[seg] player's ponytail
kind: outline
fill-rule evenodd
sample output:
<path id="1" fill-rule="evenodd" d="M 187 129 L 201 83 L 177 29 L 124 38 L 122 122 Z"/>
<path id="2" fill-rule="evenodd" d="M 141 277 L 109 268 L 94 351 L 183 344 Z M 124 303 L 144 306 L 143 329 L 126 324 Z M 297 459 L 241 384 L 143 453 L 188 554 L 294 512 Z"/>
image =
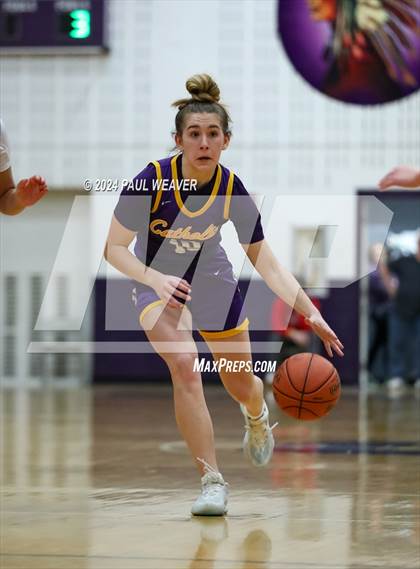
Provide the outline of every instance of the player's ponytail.
<path id="1" fill-rule="evenodd" d="M 186 88 L 192 97 L 188 98 L 179 99 L 172 103 L 173 106 L 178 108 L 178 112 L 175 118 L 176 133 L 181 134 L 184 128 L 185 118 L 188 113 L 214 113 L 218 115 L 220 119 L 222 129 L 224 134 L 231 135 L 229 127 L 231 120 L 227 111 L 224 105 L 220 103 L 220 90 L 216 82 L 207 74 L 196 74 L 188 79 L 186 83 Z"/>

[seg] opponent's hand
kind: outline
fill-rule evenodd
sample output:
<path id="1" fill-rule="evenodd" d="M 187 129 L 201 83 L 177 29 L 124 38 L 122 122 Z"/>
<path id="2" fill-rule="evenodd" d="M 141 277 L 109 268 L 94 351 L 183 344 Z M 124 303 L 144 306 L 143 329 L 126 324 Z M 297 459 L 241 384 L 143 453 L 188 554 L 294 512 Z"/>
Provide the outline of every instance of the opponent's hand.
<path id="1" fill-rule="evenodd" d="M 324 345 L 325 349 L 330 357 L 333 357 L 333 349 L 338 355 L 342 356 L 344 355 L 343 351 L 344 347 L 333 331 L 324 320 L 320 313 L 315 313 L 306 319 L 305 317 L 305 322 L 311 327 L 314 332 L 322 341 Z"/>
<path id="2" fill-rule="evenodd" d="M 165 302 L 168 306 L 176 308 L 183 308 L 184 304 L 175 299 L 178 298 L 188 301 L 191 301 L 190 291 L 191 293 L 191 288 L 188 282 L 178 277 L 164 274 L 160 274 L 153 283 L 153 287 L 159 298 Z"/>
<path id="3" fill-rule="evenodd" d="M 24 208 L 33 205 L 45 196 L 48 190 L 45 180 L 40 176 L 33 176 L 29 178 L 20 180 L 16 187 L 15 194 L 16 200 L 19 205 Z"/>
<path id="4" fill-rule="evenodd" d="M 411 167 L 405 166 L 398 166 L 389 172 L 385 177 L 381 179 L 379 183 L 379 187 L 381 190 L 385 190 L 391 187 L 396 186 L 404 187 L 409 188 L 415 188 L 420 186 L 420 170 Z"/>

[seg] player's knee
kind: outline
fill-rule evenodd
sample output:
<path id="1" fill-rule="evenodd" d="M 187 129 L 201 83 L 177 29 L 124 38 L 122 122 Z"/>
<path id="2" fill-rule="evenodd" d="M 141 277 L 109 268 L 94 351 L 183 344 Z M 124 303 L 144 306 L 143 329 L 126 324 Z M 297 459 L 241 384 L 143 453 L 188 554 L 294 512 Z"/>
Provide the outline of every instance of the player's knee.
<path id="1" fill-rule="evenodd" d="M 180 353 L 176 354 L 171 354 L 166 360 L 173 379 L 177 386 L 186 385 L 190 385 L 200 381 L 200 377 L 195 368 L 196 354 L 190 353 Z"/>

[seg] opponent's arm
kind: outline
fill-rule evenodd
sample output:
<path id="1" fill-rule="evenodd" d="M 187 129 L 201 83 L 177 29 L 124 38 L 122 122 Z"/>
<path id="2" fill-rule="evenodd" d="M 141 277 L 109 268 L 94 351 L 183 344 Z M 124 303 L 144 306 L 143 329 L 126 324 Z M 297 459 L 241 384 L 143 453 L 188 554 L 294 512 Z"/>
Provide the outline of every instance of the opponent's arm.
<path id="1" fill-rule="evenodd" d="M 342 356 L 343 352 L 342 350 L 343 346 L 335 334 L 324 320 L 319 311 L 314 305 L 305 293 L 296 279 L 289 271 L 280 265 L 266 241 L 264 240 L 255 243 L 243 245 L 248 257 L 253 265 L 273 292 L 285 302 L 299 313 L 305 317 L 305 321 L 320 338 L 323 342 L 327 353 L 331 356 L 333 355 L 332 350 Z"/>
<path id="2" fill-rule="evenodd" d="M 385 190 L 391 187 L 397 186 L 402 187 L 409 189 L 415 189 L 420 187 L 420 170 L 411 167 L 405 166 L 398 166 L 392 170 L 385 176 L 380 181 L 378 185 L 381 190 Z"/>
<path id="3" fill-rule="evenodd" d="M 114 215 L 112 219 L 104 254 L 105 259 L 118 270 L 127 276 L 154 289 L 160 298 L 166 302 L 169 306 L 182 308 L 183 304 L 179 303 L 173 296 L 175 294 L 178 298 L 182 298 L 186 300 L 192 300 L 188 294 L 190 291 L 190 286 L 185 280 L 178 277 L 163 274 L 145 265 L 127 249 L 137 233 L 128 229 L 121 224 Z"/>
<path id="4" fill-rule="evenodd" d="M 28 179 L 23 179 L 15 186 L 10 166 L 7 170 L 0 172 L 0 212 L 9 215 L 17 215 L 27 207 L 33 205 L 41 199 L 48 191 L 45 180 L 39 176 L 33 176 Z"/>

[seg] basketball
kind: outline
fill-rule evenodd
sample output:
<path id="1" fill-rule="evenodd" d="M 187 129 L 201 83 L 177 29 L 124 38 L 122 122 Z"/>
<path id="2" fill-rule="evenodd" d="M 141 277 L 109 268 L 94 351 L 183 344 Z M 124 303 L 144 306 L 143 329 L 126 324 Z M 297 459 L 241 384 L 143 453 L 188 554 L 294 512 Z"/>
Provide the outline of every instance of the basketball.
<path id="1" fill-rule="evenodd" d="M 339 399 L 341 391 L 340 379 L 337 371 L 330 361 L 320 355 L 309 353 L 301 353 L 287 358 L 277 370 L 273 382 L 273 395 L 280 408 L 287 414 L 297 419 L 309 421 L 318 419 L 329 413 Z"/>

